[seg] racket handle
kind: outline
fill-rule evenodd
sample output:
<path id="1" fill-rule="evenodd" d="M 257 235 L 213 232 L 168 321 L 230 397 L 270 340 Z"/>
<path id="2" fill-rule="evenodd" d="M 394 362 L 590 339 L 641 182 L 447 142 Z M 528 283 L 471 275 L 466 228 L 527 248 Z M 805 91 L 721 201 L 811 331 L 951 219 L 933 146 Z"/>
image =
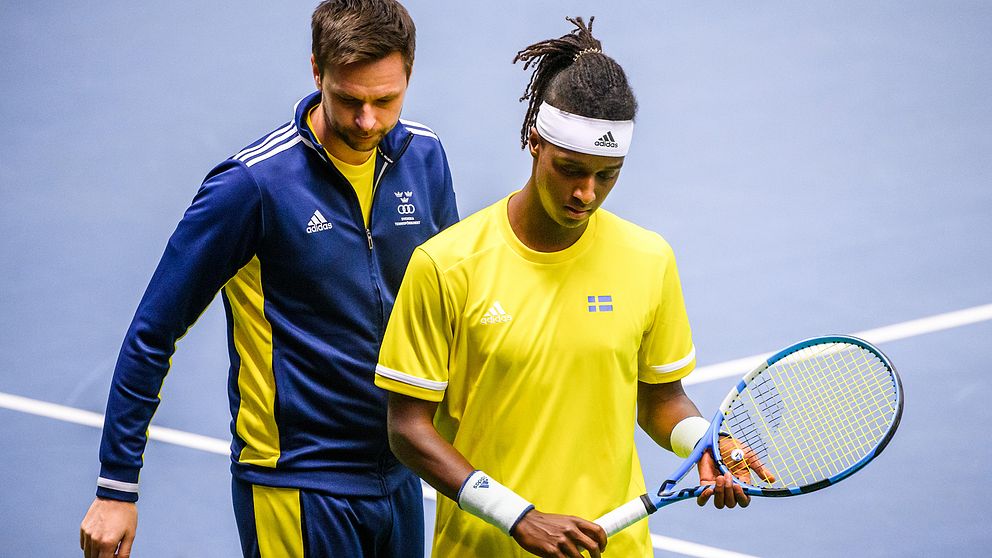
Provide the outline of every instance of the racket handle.
<path id="1" fill-rule="evenodd" d="M 645 518 L 657 509 L 646 494 L 634 499 L 633 499 L 593 521 L 602 527 L 606 532 L 607 536 L 611 536 L 631 525 Z"/>

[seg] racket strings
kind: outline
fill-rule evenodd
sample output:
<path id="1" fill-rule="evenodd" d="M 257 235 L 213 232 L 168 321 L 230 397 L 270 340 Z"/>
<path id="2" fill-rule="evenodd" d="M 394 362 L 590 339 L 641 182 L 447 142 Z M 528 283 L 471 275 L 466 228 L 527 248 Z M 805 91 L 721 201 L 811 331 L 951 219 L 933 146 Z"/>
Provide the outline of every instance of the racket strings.
<path id="1" fill-rule="evenodd" d="M 869 405 L 866 409 L 860 404 L 866 402 L 860 396 L 874 389 L 870 380 L 866 391 L 854 382 L 865 378 L 857 376 L 859 372 L 871 368 L 866 361 L 851 360 L 850 351 L 842 352 L 831 347 L 824 347 L 817 355 L 822 361 L 799 359 L 794 367 L 796 374 L 782 374 L 785 388 L 798 395 L 801 416 L 795 422 L 798 434 L 798 455 L 806 460 L 797 459 L 802 476 L 795 476 L 795 485 L 808 484 L 836 474 L 856 463 L 873 445 L 878 436 L 884 435 L 884 431 L 866 432 L 863 427 L 870 422 L 865 411 L 873 408 Z M 835 373 L 825 374 L 816 372 L 823 366 Z"/>
<path id="2" fill-rule="evenodd" d="M 861 369 L 856 364 L 853 368 L 845 356 L 837 359 L 838 352 L 822 355 L 824 365 L 841 374 L 817 374 L 812 361 L 799 361 L 795 368 L 796 374 L 783 375 L 784 380 L 794 382 L 785 387 L 800 396 L 798 410 L 802 411 L 800 419 L 796 421 L 798 454 L 806 461 L 798 461 L 802 475 L 795 478 L 796 484 L 808 484 L 836 474 L 852 465 L 859 459 L 867 439 L 863 436 L 858 437 L 858 430 L 864 423 L 865 410 L 856 405 L 860 394 L 854 392 L 855 386 L 849 380 Z"/>
<path id="3" fill-rule="evenodd" d="M 845 468 L 844 459 L 845 448 L 855 448 L 859 446 L 850 442 L 850 427 L 857 423 L 847 419 L 857 417 L 859 412 L 852 404 L 853 396 L 847 384 L 837 381 L 844 376 L 817 375 L 810 361 L 800 361 L 796 366 L 796 374 L 783 375 L 784 381 L 794 380 L 793 384 L 786 384 L 786 388 L 799 395 L 799 410 L 803 411 L 801 420 L 796 421 L 798 435 L 796 442 L 805 462 L 801 461 L 803 476 L 796 476 L 796 483 L 808 484 L 837 473 Z M 824 362 L 834 370 L 843 370 L 845 366 L 838 366 L 838 361 L 824 356 Z"/>
<path id="4" fill-rule="evenodd" d="M 725 461 L 736 476 L 750 479 L 752 485 L 771 488 L 783 488 L 807 486 L 842 473 L 864 459 L 887 433 L 896 412 L 896 388 L 893 377 L 885 364 L 873 353 L 858 346 L 844 343 L 829 343 L 804 348 L 773 364 L 750 380 L 725 413 L 725 432 L 751 452 L 776 479 L 770 484 L 750 467 L 751 459 L 739 463 Z"/>
<path id="5" fill-rule="evenodd" d="M 833 455 L 839 459 L 836 463 L 842 470 L 853 465 L 885 434 L 887 423 L 885 411 L 894 410 L 894 406 L 888 406 L 886 401 L 880 400 L 879 395 L 885 390 L 877 374 L 869 374 L 861 377 L 868 389 L 858 391 L 856 382 L 836 382 L 834 377 L 828 386 L 837 390 L 839 400 L 844 406 L 840 406 L 828 417 L 834 426 L 848 428 L 836 430 L 838 450 Z M 880 364 L 876 357 L 872 363 L 866 357 L 871 354 L 864 351 L 858 351 L 853 359 L 837 359 L 832 356 L 832 363 L 836 368 L 848 372 L 840 378 L 855 378 L 857 374 L 870 370 Z M 843 417 L 853 417 L 857 420 L 843 421 Z"/>
<path id="6" fill-rule="evenodd" d="M 783 374 L 786 388 L 800 395 L 797 409 L 802 410 L 801 420 L 795 420 L 798 429 L 800 454 L 807 458 L 801 482 L 809 483 L 838 473 L 862 457 L 864 445 L 877 437 L 864 431 L 863 425 L 867 424 L 865 410 L 859 404 L 868 400 L 858 398 L 863 393 L 871 393 L 871 381 L 867 391 L 861 390 L 850 380 L 859 380 L 857 372 L 864 369 L 865 362 L 851 362 L 849 354 L 834 350 L 820 351 L 823 363 L 807 360 L 800 360 L 795 368 L 797 374 Z M 836 374 L 818 374 L 813 368 L 825 365 Z"/>

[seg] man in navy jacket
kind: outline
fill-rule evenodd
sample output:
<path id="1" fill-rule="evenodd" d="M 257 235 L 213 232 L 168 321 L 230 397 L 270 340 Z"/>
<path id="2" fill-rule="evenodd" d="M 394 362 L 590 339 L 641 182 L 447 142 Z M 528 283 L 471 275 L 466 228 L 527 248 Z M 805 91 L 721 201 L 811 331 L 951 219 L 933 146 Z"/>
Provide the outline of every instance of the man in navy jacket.
<path id="1" fill-rule="evenodd" d="M 380 341 L 410 254 L 415 247 L 458 219 L 446 156 L 436 135 L 426 126 L 399 118 L 414 58 L 415 28 L 406 10 L 396 0 L 328 0 L 313 12 L 313 74 L 318 91 L 296 103 L 292 120 L 229 158 L 209 173 L 172 237 L 136 312 L 118 359 L 109 398 L 101 448 L 97 496 L 81 524 L 81 546 L 86 557 L 129 555 L 137 523 L 138 478 L 149 425 L 176 344 L 220 290 L 226 309 L 230 363 L 233 496 L 244 556 L 421 556 L 423 547 L 422 502 L 419 480 L 388 451 L 385 395 L 372 384 Z"/>

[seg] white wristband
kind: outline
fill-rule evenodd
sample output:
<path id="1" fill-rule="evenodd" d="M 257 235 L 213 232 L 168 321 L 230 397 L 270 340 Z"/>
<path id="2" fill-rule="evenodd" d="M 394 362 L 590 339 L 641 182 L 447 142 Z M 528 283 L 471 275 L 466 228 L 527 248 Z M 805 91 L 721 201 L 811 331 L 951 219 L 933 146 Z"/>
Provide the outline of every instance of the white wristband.
<path id="1" fill-rule="evenodd" d="M 464 482 L 458 494 L 458 505 L 464 510 L 501 529 L 504 533 L 509 534 L 518 521 L 529 511 L 534 508 L 532 504 L 508 488 L 497 482 L 482 471 L 476 469 Z"/>
<path id="2" fill-rule="evenodd" d="M 699 416 L 693 416 L 682 419 L 673 429 L 670 436 L 670 441 L 673 453 L 682 458 L 687 458 L 699 441 L 706 433 L 710 427 L 710 422 Z"/>

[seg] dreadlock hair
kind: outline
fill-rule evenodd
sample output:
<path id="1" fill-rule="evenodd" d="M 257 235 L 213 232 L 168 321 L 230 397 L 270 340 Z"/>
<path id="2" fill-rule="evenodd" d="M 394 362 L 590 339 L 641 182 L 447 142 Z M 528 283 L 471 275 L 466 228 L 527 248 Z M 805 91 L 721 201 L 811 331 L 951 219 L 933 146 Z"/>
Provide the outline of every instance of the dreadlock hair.
<path id="1" fill-rule="evenodd" d="M 533 44 L 518 52 L 512 63 L 522 61 L 524 70 L 535 66 L 527 87 L 519 101 L 530 100 L 521 131 L 521 145 L 526 148 L 531 128 L 535 125 L 540 105 L 544 101 L 563 111 L 587 117 L 609 120 L 633 120 L 637 110 L 637 103 L 622 67 L 610 57 L 602 53 L 601 43 L 592 34 L 593 15 L 587 25 L 581 17 L 565 18 L 577 28 L 557 39 L 550 39 Z"/>

